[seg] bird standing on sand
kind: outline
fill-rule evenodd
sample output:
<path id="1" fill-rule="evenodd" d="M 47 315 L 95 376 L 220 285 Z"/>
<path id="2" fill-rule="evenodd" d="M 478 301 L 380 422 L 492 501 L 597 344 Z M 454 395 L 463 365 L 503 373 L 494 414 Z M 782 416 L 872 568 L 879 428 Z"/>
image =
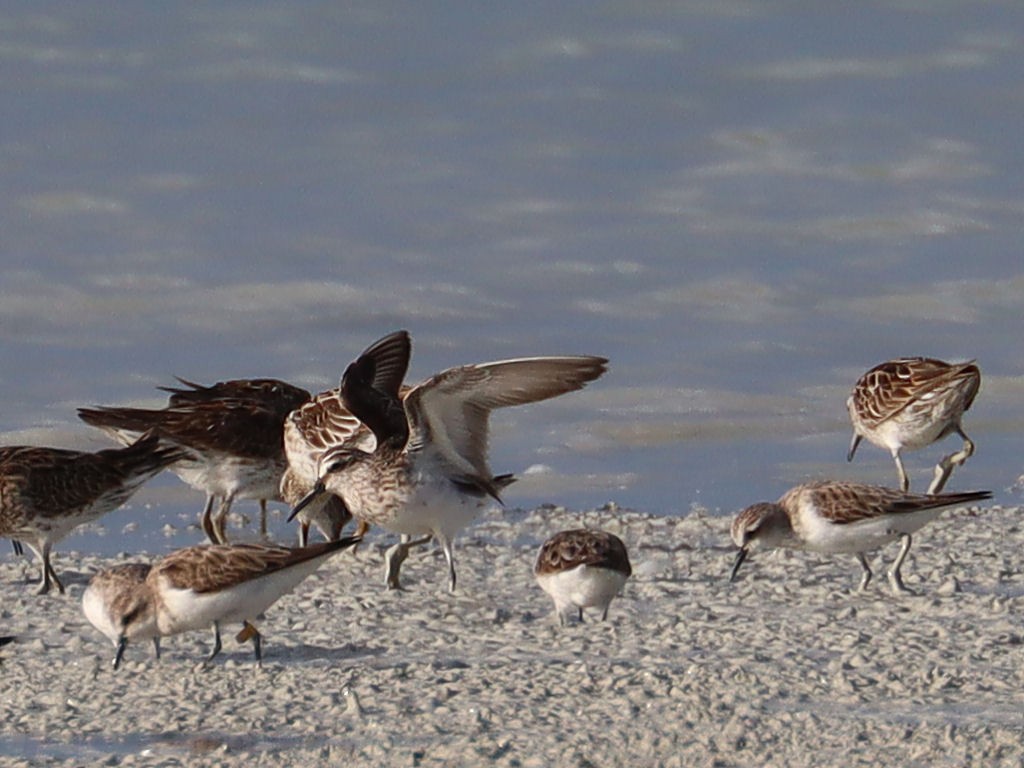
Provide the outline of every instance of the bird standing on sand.
<path id="1" fill-rule="evenodd" d="M 377 341 L 346 369 L 340 390 L 345 407 L 373 432 L 377 443 L 372 453 L 356 448 L 335 451 L 329 464 L 322 466 L 319 484 L 292 511 L 293 518 L 309 502 L 328 490 L 341 496 L 354 517 L 403 535 L 422 537 L 399 545 L 388 552 L 387 583 L 392 588 L 398 587 L 398 570 L 409 548 L 434 538 L 439 542 L 447 559 L 450 591 L 457 585 L 452 539 L 490 499 L 500 502 L 500 491 L 515 479 L 510 475 L 493 475 L 488 464 L 488 419 L 492 409 L 535 402 L 576 390 L 605 373 L 607 359 L 590 356 L 540 357 L 509 360 L 450 368 L 414 387 L 402 398 L 399 393 L 400 376 L 392 375 L 400 370 L 403 377 L 412 348 L 408 333 L 400 330 Z"/>
<path id="2" fill-rule="evenodd" d="M 601 621 L 606 620 L 610 602 L 621 591 L 632 571 L 625 544 L 616 536 L 602 530 L 576 529 L 558 532 L 543 543 L 535 562 L 534 574 L 539 586 L 552 598 L 560 624 L 565 625 L 567 612 L 575 607 L 579 621 L 583 622 L 583 608 L 594 607 L 601 609 Z"/>
<path id="3" fill-rule="evenodd" d="M 54 448 L 18 446 L 0 448 L 0 535 L 28 546 L 41 561 L 41 578 L 39 594 L 46 594 L 54 583 L 62 595 L 65 590 L 50 561 L 51 548 L 78 526 L 95 520 L 125 503 L 141 485 L 180 458 L 181 450 L 161 445 L 158 435 L 147 433 L 125 448 L 102 450 L 94 453 Z"/>
<path id="4" fill-rule="evenodd" d="M 359 542 L 358 536 L 301 548 L 295 548 L 249 543 L 195 546 L 176 551 L 164 557 L 152 566 L 140 565 L 119 566 L 95 575 L 83 595 L 83 611 L 90 622 L 113 642 L 116 648 L 113 668 L 118 669 L 129 641 L 153 639 L 159 656 L 158 638 L 214 625 L 214 646 L 206 662 L 212 661 L 221 650 L 220 624 L 227 622 L 242 622 L 243 628 L 237 638 L 240 643 L 252 639 L 257 665 L 262 664 L 262 637 L 252 622 L 281 597 L 292 590 L 332 555 Z"/>
<path id="5" fill-rule="evenodd" d="M 935 518 L 940 508 L 992 498 L 991 491 L 978 491 L 932 495 L 912 494 L 893 489 L 842 481 L 819 481 L 795 486 L 775 503 L 763 502 L 750 506 L 738 514 L 731 526 L 731 538 L 739 549 L 730 576 L 732 582 L 749 552 L 757 548 L 787 548 L 831 554 L 844 553 L 855 554 L 864 572 L 858 589 L 865 590 L 873 575 L 863 554 L 900 538 L 902 546 L 887 575 L 894 593 L 909 592 L 903 583 L 900 568 L 911 546 L 913 533 Z"/>
<path id="6" fill-rule="evenodd" d="M 168 407 L 161 409 L 114 407 L 82 408 L 77 412 L 82 420 L 105 431 L 120 442 L 127 442 L 143 431 L 154 430 L 164 439 L 181 447 L 184 452 L 182 459 L 171 468 L 187 484 L 207 494 L 202 517 L 202 528 L 211 542 L 224 542 L 227 516 L 235 499 L 258 499 L 261 511 L 261 534 L 266 534 L 266 501 L 280 499 L 279 483 L 287 465 L 283 442 L 284 419 L 288 413 L 310 398 L 307 391 L 275 379 L 245 379 L 220 382 L 207 388 L 179 379 L 192 389 L 163 388 L 172 393 Z"/>
<path id="7" fill-rule="evenodd" d="M 377 444 L 373 432 L 345 407 L 339 387 L 319 393 L 287 416 L 284 428 L 284 443 L 289 465 L 281 480 L 281 495 L 284 501 L 293 507 L 309 494 L 320 478 L 321 467 L 331 463 L 333 452 L 355 449 L 371 452 Z M 307 544 L 309 525 L 315 525 L 327 540 L 337 539 L 352 516 L 340 497 L 332 493 L 325 493 L 306 505 L 296 517 L 299 523 L 299 545 Z M 398 388 L 401 396 L 409 390 L 400 386 L 409 360 L 406 356 L 405 362 L 390 360 L 398 367 L 389 367 L 386 363 L 378 368 L 376 386 L 387 391 Z M 356 535 L 364 536 L 369 526 L 361 520 Z"/>

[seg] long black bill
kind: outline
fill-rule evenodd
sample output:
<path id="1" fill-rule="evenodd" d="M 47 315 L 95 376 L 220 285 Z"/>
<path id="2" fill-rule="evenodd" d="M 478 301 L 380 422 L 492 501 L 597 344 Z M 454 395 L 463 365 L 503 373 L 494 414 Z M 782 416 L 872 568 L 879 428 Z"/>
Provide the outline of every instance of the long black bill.
<path id="1" fill-rule="evenodd" d="M 847 457 L 848 462 L 852 461 L 856 450 L 862 438 L 859 434 L 855 433 L 853 436 Z"/>
<path id="2" fill-rule="evenodd" d="M 319 479 L 311 491 L 296 504 L 289 515 L 288 522 L 292 521 L 296 516 L 300 512 L 322 494 L 326 492 L 326 488 L 322 480 Z"/>
<path id="3" fill-rule="evenodd" d="M 118 669 L 123 658 L 128 642 L 126 636 L 122 635 L 118 640 L 116 652 L 113 662 L 114 671 Z"/>
<path id="4" fill-rule="evenodd" d="M 745 547 L 738 550 L 733 566 L 731 570 L 729 579 L 730 583 L 734 582 L 740 567 L 746 558 L 748 553 L 748 551 Z"/>

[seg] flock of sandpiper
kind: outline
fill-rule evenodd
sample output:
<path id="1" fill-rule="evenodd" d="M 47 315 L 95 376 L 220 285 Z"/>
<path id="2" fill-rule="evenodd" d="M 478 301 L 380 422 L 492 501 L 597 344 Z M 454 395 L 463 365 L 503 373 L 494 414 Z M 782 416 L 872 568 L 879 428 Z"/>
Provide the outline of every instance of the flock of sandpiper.
<path id="1" fill-rule="evenodd" d="M 488 419 L 493 409 L 541 401 L 583 388 L 606 372 L 607 359 L 593 356 L 551 356 L 516 359 L 450 368 L 412 387 L 403 384 L 412 352 L 409 333 L 399 330 L 370 345 L 345 371 L 339 387 L 315 395 L 276 379 L 239 379 L 203 386 L 181 379 L 163 409 L 100 407 L 79 409 L 79 416 L 126 446 L 92 453 L 41 447 L 0 447 L 0 536 L 28 546 L 41 562 L 40 593 L 65 589 L 51 563 L 51 547 L 74 529 L 120 506 L 146 481 L 166 468 L 207 495 L 201 525 L 211 543 L 178 550 L 151 564 L 132 563 L 103 570 L 92 578 L 81 599 L 86 618 L 116 645 L 115 669 L 130 642 L 152 640 L 158 657 L 160 637 L 213 626 L 215 643 L 207 662 L 221 651 L 221 624 L 241 623 L 240 642 L 252 640 L 258 663 L 262 657 L 261 636 L 252 621 L 334 554 L 359 543 L 371 524 L 402 536 L 385 554 L 387 588 L 400 588 L 399 569 L 412 548 L 436 539 L 446 558 L 449 590 L 457 588 L 453 538 L 515 478 L 492 473 L 488 461 Z M 863 569 L 862 590 L 873 575 L 863 554 L 899 538 L 903 544 L 887 576 L 894 591 L 906 591 L 899 571 L 915 533 L 943 507 L 991 498 L 990 492 L 941 493 L 952 471 L 974 451 L 960 423 L 981 385 L 975 363 L 950 364 L 927 358 L 905 358 L 880 364 L 859 379 L 847 403 L 855 434 L 847 459 L 851 459 L 862 437 L 892 452 L 901 484 L 899 490 L 841 481 L 819 481 L 796 486 L 775 503 L 757 503 L 738 514 L 730 530 L 738 551 L 731 580 L 750 551 L 760 547 L 787 547 L 819 552 L 855 554 Z M 595 606 L 603 617 L 632 572 L 626 548 L 618 537 L 600 530 L 578 529 L 558 532 L 544 543 L 533 565 L 537 582 L 552 599 L 560 621 Z M 298 522 L 299 547 L 260 543 L 227 543 L 226 522 L 234 500 L 257 499 L 261 506 L 261 534 L 266 535 L 266 500 L 284 500 Z M 927 494 L 911 494 L 900 451 L 921 448 L 955 432 L 964 439 L 963 449 L 940 460 Z M 309 526 L 315 526 L 327 541 L 309 545 Z M 359 524 L 355 535 L 342 537 L 342 530 L 352 520 Z"/>

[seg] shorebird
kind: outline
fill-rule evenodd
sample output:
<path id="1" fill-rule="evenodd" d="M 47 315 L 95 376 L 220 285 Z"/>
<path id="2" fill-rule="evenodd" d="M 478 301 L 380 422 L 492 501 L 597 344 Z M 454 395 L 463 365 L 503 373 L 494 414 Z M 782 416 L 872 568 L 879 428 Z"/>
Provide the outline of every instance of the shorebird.
<path id="1" fill-rule="evenodd" d="M 156 658 L 160 659 L 160 636 L 155 621 L 155 615 L 148 605 L 148 595 L 142 588 L 152 568 L 148 563 L 130 563 L 112 567 L 96 573 L 91 579 L 82 597 L 83 611 L 88 621 L 117 645 L 124 632 L 125 620 L 130 617 L 134 635 L 138 639 L 152 639 Z M 117 659 L 115 667 L 121 660 Z"/>
<path id="2" fill-rule="evenodd" d="M 732 582 L 748 553 L 755 548 L 789 548 L 829 554 L 849 553 L 855 555 L 863 570 L 859 590 L 864 591 L 873 576 L 864 554 L 900 538 L 902 546 L 887 575 L 894 593 L 910 592 L 903 584 L 900 569 L 912 543 L 911 535 L 936 517 L 939 509 L 953 505 L 969 503 L 991 498 L 989 490 L 931 495 L 913 494 L 894 489 L 841 481 L 818 481 L 795 486 L 775 503 L 763 502 L 750 506 L 737 515 L 731 526 L 731 538 L 739 549 L 730 576 Z"/>
<path id="3" fill-rule="evenodd" d="M 376 446 L 372 452 L 355 448 L 335 450 L 329 464 L 321 463 L 319 482 L 292 511 L 292 518 L 325 490 L 340 495 L 354 517 L 399 534 L 422 537 L 393 547 L 387 557 L 387 583 L 390 588 L 398 588 L 398 570 L 410 548 L 434 538 L 440 543 L 448 565 L 448 586 L 453 592 L 457 583 L 452 538 L 476 517 L 476 513 L 490 498 L 501 504 L 500 491 L 515 479 L 510 475 L 493 475 L 487 462 L 488 420 L 492 409 L 545 400 L 581 388 L 606 372 L 607 359 L 592 356 L 534 357 L 450 368 L 417 385 L 402 398 L 394 371 L 406 369 L 412 345 L 408 333 L 400 330 L 377 341 L 348 366 L 342 379 L 341 394 L 345 408 L 375 434 Z"/>
<path id="4" fill-rule="evenodd" d="M 566 612 L 575 607 L 579 621 L 583 622 L 583 609 L 587 607 L 601 608 L 601 621 L 606 620 L 610 602 L 621 591 L 632 571 L 625 545 L 619 538 L 608 532 L 585 529 L 559 531 L 542 545 L 534 565 L 534 574 L 540 587 L 552 598 L 560 624 L 566 625 Z"/>
<path id="5" fill-rule="evenodd" d="M 41 578 L 39 594 L 46 594 L 54 583 L 62 595 L 65 590 L 50 561 L 51 548 L 78 526 L 96 519 L 126 502 L 142 484 L 182 457 L 178 448 L 162 446 L 157 435 L 148 432 L 126 448 L 103 450 L 93 453 L 53 448 L 17 446 L 0 448 L 0 535 L 28 546 L 41 561 Z"/>
<path id="6" fill-rule="evenodd" d="M 342 401 L 340 387 L 320 393 L 290 413 L 284 421 L 284 442 L 288 465 L 281 482 L 281 495 L 284 501 L 293 507 L 309 494 L 319 480 L 321 466 L 331 464 L 334 451 L 357 448 L 364 451 L 372 451 L 376 445 L 376 439 L 372 431 L 349 412 Z M 352 516 L 340 497 L 332 493 L 325 493 L 307 504 L 298 514 L 300 547 L 307 543 L 310 524 L 315 525 L 328 540 L 337 539 Z M 384 360 L 378 372 L 378 387 L 389 390 L 400 387 L 409 360 L 406 355 L 404 363 L 400 360 Z M 364 536 L 369 526 L 361 520 L 356 535 Z"/>
<path id="7" fill-rule="evenodd" d="M 243 628 L 236 639 L 242 643 L 252 638 L 257 665 L 262 666 L 262 636 L 252 622 L 280 598 L 292 590 L 332 555 L 359 542 L 358 536 L 297 548 L 248 543 L 198 546 L 178 550 L 164 557 L 151 567 L 144 565 L 122 566 L 96 574 L 83 595 L 83 611 L 90 622 L 113 642 L 116 648 L 113 666 L 118 669 L 129 641 L 154 639 L 159 657 L 159 638 L 214 625 L 214 646 L 206 662 L 211 662 L 222 649 L 220 624 L 241 621 Z"/>
<path id="8" fill-rule="evenodd" d="M 341 498 L 333 494 L 325 494 L 305 507 L 298 516 L 298 546 L 307 546 L 309 542 L 309 530 L 311 525 L 316 527 L 328 542 L 339 538 L 344 528 L 353 518 Z M 280 493 L 282 500 L 292 508 L 308 495 L 316 483 L 315 479 L 311 482 L 302 477 L 289 466 L 281 478 Z M 365 534 L 366 525 L 360 524 L 359 535 Z"/>
<path id="9" fill-rule="evenodd" d="M 973 402 L 980 385 L 981 373 L 974 361 L 952 364 L 929 358 L 916 357 L 891 360 L 874 367 L 859 379 L 846 402 L 854 432 L 846 460 L 851 461 L 862 438 L 889 450 L 895 462 L 902 490 L 909 491 L 910 482 L 901 458 L 901 449 L 916 450 L 931 444 L 955 432 L 965 441 L 961 450 L 946 456 L 938 463 L 928 493 L 935 494 L 941 491 L 955 467 L 962 464 L 973 454 L 975 446 L 962 429 L 961 418 Z"/>
<path id="10" fill-rule="evenodd" d="M 153 430 L 185 451 L 184 457 L 171 468 L 187 484 L 207 494 L 202 517 L 202 528 L 211 542 L 222 543 L 226 540 L 225 528 L 227 516 L 235 499 L 257 499 L 261 512 L 261 534 L 266 535 L 266 501 L 280 499 L 279 483 L 287 465 L 283 443 L 283 425 L 286 414 L 311 397 L 306 390 L 272 379 L 234 380 L 204 387 L 179 379 L 192 389 L 166 389 L 172 392 L 169 407 L 158 409 L 112 407 L 82 408 L 77 412 L 82 420 L 105 431 L 120 442 L 129 441 L 140 432 Z"/>

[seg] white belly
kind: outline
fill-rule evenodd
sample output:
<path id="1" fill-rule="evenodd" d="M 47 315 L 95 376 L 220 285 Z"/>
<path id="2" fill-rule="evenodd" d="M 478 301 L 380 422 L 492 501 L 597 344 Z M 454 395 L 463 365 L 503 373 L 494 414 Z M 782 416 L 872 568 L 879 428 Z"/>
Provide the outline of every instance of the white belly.
<path id="1" fill-rule="evenodd" d="M 222 497 L 230 496 L 234 499 L 280 499 L 280 481 L 286 467 L 285 461 L 273 462 L 227 458 L 219 461 L 184 461 L 172 466 L 172 471 L 186 483 L 195 489 L 214 495 Z"/>
<path id="2" fill-rule="evenodd" d="M 826 553 L 859 553 L 879 548 L 899 538 L 904 534 L 911 534 L 918 530 L 937 516 L 941 510 L 934 509 L 911 513 L 890 515 L 843 525 L 833 525 L 820 521 L 809 522 L 802 530 L 803 538 L 803 548 L 812 551 Z"/>
<path id="3" fill-rule="evenodd" d="M 402 494 L 345 493 L 344 497 L 354 515 L 395 533 L 414 536 L 438 535 L 450 540 L 460 531 L 471 523 L 482 509 L 489 503 L 489 497 L 480 497 L 464 493 L 446 478 L 440 478 L 420 475 Z"/>
<path id="4" fill-rule="evenodd" d="M 916 419 L 912 417 L 905 418 L 901 414 L 880 425 L 876 432 L 868 436 L 869 441 L 888 449 L 891 453 L 901 448 L 912 450 L 920 449 L 930 445 L 942 437 L 951 427 L 950 423 L 944 420 Z"/>
<path id="5" fill-rule="evenodd" d="M 160 581 L 160 604 L 157 621 L 161 633 L 166 635 L 210 627 L 214 621 L 225 623 L 252 621 L 281 597 L 292 590 L 323 563 L 326 558 L 320 557 L 229 588 L 213 592 L 197 593 L 190 589 L 179 589 L 172 586 L 165 580 Z"/>
<path id="6" fill-rule="evenodd" d="M 562 611 L 570 607 L 584 608 L 597 607 L 603 610 L 622 589 L 627 579 L 626 575 L 618 571 L 585 565 L 581 565 L 569 570 L 537 576 L 538 585 L 554 600 L 557 610 Z"/>

